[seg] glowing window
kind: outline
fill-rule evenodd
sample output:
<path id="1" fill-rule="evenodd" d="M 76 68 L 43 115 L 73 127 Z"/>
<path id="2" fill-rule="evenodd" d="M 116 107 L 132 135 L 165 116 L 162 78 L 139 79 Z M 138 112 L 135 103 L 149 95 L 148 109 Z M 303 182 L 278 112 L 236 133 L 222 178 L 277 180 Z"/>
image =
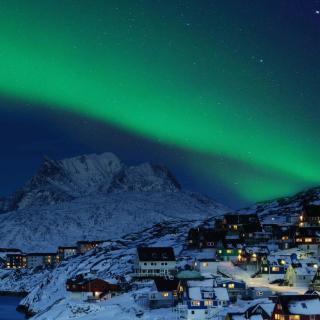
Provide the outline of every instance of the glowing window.
<path id="1" fill-rule="evenodd" d="M 200 301 L 196 300 L 192 300 L 191 305 L 194 306 L 200 306 Z"/>

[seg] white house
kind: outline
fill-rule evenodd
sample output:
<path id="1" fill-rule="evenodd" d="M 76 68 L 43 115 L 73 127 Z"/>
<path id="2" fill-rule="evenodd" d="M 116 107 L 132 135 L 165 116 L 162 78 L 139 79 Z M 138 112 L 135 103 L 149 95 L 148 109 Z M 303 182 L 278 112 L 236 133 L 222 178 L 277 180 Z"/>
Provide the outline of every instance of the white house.
<path id="1" fill-rule="evenodd" d="M 217 273 L 217 268 L 220 262 L 215 259 L 206 259 L 200 258 L 202 259 L 197 259 L 194 263 L 195 270 L 199 271 L 202 274 L 212 274 L 216 275 Z"/>
<path id="2" fill-rule="evenodd" d="M 134 265 L 134 276 L 143 278 L 166 277 L 171 277 L 174 275 L 176 268 L 176 261 L 174 252 L 172 247 L 138 247 Z"/>

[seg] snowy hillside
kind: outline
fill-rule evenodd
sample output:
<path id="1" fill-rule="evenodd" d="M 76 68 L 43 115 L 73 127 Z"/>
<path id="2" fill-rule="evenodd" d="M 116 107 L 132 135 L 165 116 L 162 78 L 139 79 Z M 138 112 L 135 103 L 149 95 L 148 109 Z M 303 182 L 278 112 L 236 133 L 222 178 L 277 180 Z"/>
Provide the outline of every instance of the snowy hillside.
<path id="1" fill-rule="evenodd" d="M 159 222 L 173 218 L 198 219 L 224 214 L 228 209 L 204 196 L 182 190 L 179 184 L 167 168 L 157 165 L 144 164 L 130 167 L 125 166 L 112 154 L 106 153 L 99 156 L 95 155 L 83 156 L 59 161 L 45 160 L 35 177 L 20 191 L 13 197 L 12 206 L 18 209 L 0 215 L 0 241 L 2 247 L 16 247 L 26 251 L 55 251 L 58 245 L 73 245 L 79 240 L 104 240 L 117 238 L 131 232 L 135 232 Z"/>
<path id="2" fill-rule="evenodd" d="M 80 307 L 72 304 L 65 289 L 65 280 L 78 274 L 83 274 L 87 273 L 103 279 L 107 279 L 125 276 L 126 280 L 130 280 L 130 275 L 132 271 L 134 254 L 137 246 L 142 244 L 156 246 L 172 246 L 178 258 L 178 264 L 184 265 L 187 261 L 183 250 L 183 246 L 190 226 L 196 226 L 204 221 L 172 220 L 165 223 L 160 223 L 137 233 L 133 233 L 116 240 L 106 242 L 100 247 L 90 251 L 83 255 L 75 257 L 63 262 L 51 272 L 45 271 L 41 272 L 37 272 L 32 276 L 29 271 L 4 270 L 0 272 L 0 290 L 11 290 L 23 291 L 27 288 L 30 292 L 28 296 L 21 302 L 30 312 L 34 312 L 38 314 L 35 319 L 63 319 L 62 314 L 69 318 L 77 318 L 87 314 L 93 314 L 99 311 L 94 304 L 84 304 Z M 134 309 L 128 308 L 124 310 L 125 304 L 122 306 L 115 301 L 114 309 L 126 319 L 133 319 Z M 126 299 L 134 300 L 134 291 L 126 296 Z M 182 259 L 179 258 L 182 253 L 184 254 Z"/>
<path id="3" fill-rule="evenodd" d="M 268 201 L 262 202 L 257 203 L 250 207 L 239 210 L 239 212 L 244 214 L 249 213 L 257 213 L 262 219 L 266 221 L 272 219 L 277 219 L 277 223 L 284 222 L 288 218 L 292 218 L 299 213 L 304 203 L 309 203 L 320 204 L 320 187 L 316 187 L 298 193 L 292 196 L 284 197 Z"/>

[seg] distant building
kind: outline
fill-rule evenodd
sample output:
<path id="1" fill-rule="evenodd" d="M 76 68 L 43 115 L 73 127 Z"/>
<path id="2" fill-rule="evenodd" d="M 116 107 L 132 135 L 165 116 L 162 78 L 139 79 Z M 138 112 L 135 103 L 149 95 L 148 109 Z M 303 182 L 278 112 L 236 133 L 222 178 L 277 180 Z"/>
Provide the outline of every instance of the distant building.
<path id="1" fill-rule="evenodd" d="M 100 245 L 104 241 L 78 241 L 77 244 L 77 253 L 79 254 L 83 254 L 90 250 L 94 249 L 95 248 Z"/>
<path id="2" fill-rule="evenodd" d="M 319 257 L 320 255 L 320 226 L 316 227 L 305 227 L 297 228 L 295 236 L 295 242 L 298 247 L 299 248 L 305 251 L 307 251 Z"/>
<path id="3" fill-rule="evenodd" d="M 239 257 L 241 254 L 241 248 L 240 248 L 236 246 L 222 246 L 217 248 L 216 253 L 217 258 L 223 261 L 236 261 Z"/>
<path id="4" fill-rule="evenodd" d="M 267 287 L 249 287 L 247 290 L 247 297 L 250 299 L 254 299 L 269 298 L 273 294 L 271 289 Z"/>
<path id="5" fill-rule="evenodd" d="M 67 246 L 59 246 L 58 249 L 58 255 L 59 261 L 65 260 L 66 259 L 72 256 L 78 255 L 77 254 L 77 247 Z"/>
<path id="6" fill-rule="evenodd" d="M 27 259 L 25 254 L 19 253 L 13 254 L 15 253 L 11 254 L 7 254 L 6 257 L 6 267 L 10 269 L 17 269 L 26 268 L 27 266 Z"/>
<path id="7" fill-rule="evenodd" d="M 307 294 L 305 295 L 295 295 L 280 295 L 277 297 L 273 312 L 272 313 L 272 320 L 320 320 L 320 300 L 318 295 Z"/>
<path id="8" fill-rule="evenodd" d="M 320 205 L 317 205 L 312 204 L 308 205 L 305 205 L 302 210 L 299 219 L 299 226 L 320 226 Z"/>
<path id="9" fill-rule="evenodd" d="M 139 277 L 145 278 L 162 277 L 170 277 L 175 274 L 176 266 L 176 260 L 174 252 L 172 247 L 138 247 L 134 265 L 134 276 Z"/>
<path id="10" fill-rule="evenodd" d="M 57 264 L 58 260 L 58 258 L 57 253 L 30 253 L 26 255 L 26 260 L 27 268 L 34 268 L 42 266 L 46 267 L 47 266 L 54 266 Z"/>

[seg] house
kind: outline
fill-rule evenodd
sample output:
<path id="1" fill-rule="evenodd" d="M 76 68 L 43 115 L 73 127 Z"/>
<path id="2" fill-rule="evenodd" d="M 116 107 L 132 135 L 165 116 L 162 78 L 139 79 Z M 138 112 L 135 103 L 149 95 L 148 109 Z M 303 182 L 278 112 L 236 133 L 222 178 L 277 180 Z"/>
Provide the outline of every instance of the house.
<path id="1" fill-rule="evenodd" d="M 58 249 L 58 255 L 59 261 L 65 260 L 66 259 L 72 256 L 78 255 L 77 254 L 78 247 L 68 246 L 59 246 Z"/>
<path id="2" fill-rule="evenodd" d="M 226 232 L 222 230 L 216 230 L 205 228 L 193 228 L 189 230 L 186 242 L 187 242 L 187 246 L 189 249 L 193 249 L 198 248 L 198 249 L 209 248 L 214 248 L 218 243 L 218 242 L 223 240 L 225 236 Z"/>
<path id="3" fill-rule="evenodd" d="M 26 262 L 27 268 L 35 268 L 41 266 L 53 266 L 57 264 L 58 260 L 57 254 L 55 253 L 30 253 L 26 255 Z"/>
<path id="4" fill-rule="evenodd" d="M 271 289 L 267 287 L 249 287 L 247 290 L 247 291 L 246 295 L 248 299 L 254 299 L 269 298 L 273 294 Z"/>
<path id="5" fill-rule="evenodd" d="M 151 309 L 158 308 L 166 308 L 174 306 L 178 301 L 179 298 L 183 292 L 183 288 L 180 284 L 180 281 L 177 279 L 171 279 L 173 280 L 168 279 L 156 278 L 150 291 L 148 296 L 149 300 L 149 305 Z"/>
<path id="6" fill-rule="evenodd" d="M 263 260 L 265 260 L 269 254 L 269 250 L 267 246 L 244 246 L 241 251 L 238 258 L 238 265 L 242 267 L 244 269 L 250 271 L 255 272 L 259 271 Z"/>
<path id="7" fill-rule="evenodd" d="M 77 244 L 77 253 L 79 254 L 83 254 L 95 248 L 104 242 L 102 241 L 78 241 Z"/>
<path id="8" fill-rule="evenodd" d="M 137 277 L 147 278 L 160 277 L 171 277 L 175 274 L 176 268 L 176 260 L 174 252 L 172 247 L 138 247 L 136 256 L 134 264 L 134 276 Z"/>
<path id="9" fill-rule="evenodd" d="M 6 255 L 6 267 L 9 269 L 17 269 L 26 268 L 27 266 L 27 262 L 26 255 L 21 253 L 11 253 Z"/>
<path id="10" fill-rule="evenodd" d="M 295 242 L 298 247 L 299 248 L 303 250 L 313 254 L 318 257 L 320 256 L 320 226 L 316 227 L 305 227 L 297 228 L 295 236 Z"/>
<path id="11" fill-rule="evenodd" d="M 316 269 L 314 267 L 310 267 L 303 263 L 300 263 L 296 264 L 291 264 L 287 269 L 284 279 L 285 280 L 285 284 L 289 286 L 302 287 L 309 287 L 316 273 Z"/>
<path id="12" fill-rule="evenodd" d="M 241 280 L 237 280 L 225 278 L 219 278 L 221 279 L 217 279 L 217 286 L 220 287 L 226 288 L 227 290 L 231 301 L 236 301 L 238 297 L 241 297 L 245 295 L 246 293 L 246 284 L 245 282 Z"/>
<path id="13" fill-rule="evenodd" d="M 217 274 L 217 267 L 219 263 L 219 261 L 215 259 L 205 258 L 198 258 L 194 263 L 194 268 L 202 274 Z"/>
<path id="14" fill-rule="evenodd" d="M 66 283 L 66 289 L 69 293 L 71 298 L 75 300 L 88 301 L 92 301 L 106 299 L 110 299 L 112 295 L 113 295 L 121 290 L 115 280 L 110 280 L 106 281 L 101 279 L 95 278 L 86 278 L 81 275 L 76 276 L 78 277 L 72 279 L 68 279 Z"/>
<path id="15" fill-rule="evenodd" d="M 267 299 L 263 299 L 258 302 L 248 305 L 250 306 L 245 306 L 239 309 L 239 307 L 237 308 L 238 310 L 228 312 L 225 318 L 225 320 L 270 320 L 271 318 L 274 307 L 274 303 Z M 257 301 L 259 300 L 254 300 Z"/>
<path id="16" fill-rule="evenodd" d="M 286 273 L 288 267 L 291 263 L 292 262 L 291 257 L 278 255 L 274 254 L 275 255 L 269 255 L 269 256 L 262 259 L 260 269 L 260 274 L 261 276 L 266 278 L 270 281 L 273 281 L 277 279 L 283 279 Z"/>
<path id="17" fill-rule="evenodd" d="M 277 297 L 271 319 L 274 320 L 320 320 L 320 300 L 318 295 L 309 295 L 311 294 L 303 295 L 296 295 L 293 294 L 289 295 L 280 295 Z"/>
<path id="18" fill-rule="evenodd" d="M 255 231 L 262 231 L 260 222 L 257 214 L 231 214 L 233 213 L 224 215 L 224 219 L 223 219 L 221 224 L 222 228 L 231 231 L 239 231 L 239 232 L 243 231 L 243 227 L 245 226 L 248 228 L 247 231 L 251 231 L 250 227 L 253 226 L 257 226 L 255 227 L 257 228 L 251 230 Z"/>
<path id="19" fill-rule="evenodd" d="M 228 294 L 226 288 L 218 288 L 212 287 L 211 282 L 207 280 L 203 281 L 188 281 L 188 288 L 187 293 L 185 297 L 186 312 L 185 319 L 194 320 L 202 320 L 214 315 L 221 308 L 229 306 L 230 302 Z"/>
<path id="20" fill-rule="evenodd" d="M 299 226 L 303 227 L 308 226 L 320 226 L 320 205 L 310 204 L 309 205 L 305 205 L 301 211 L 301 213 L 299 219 Z"/>
<path id="21" fill-rule="evenodd" d="M 228 245 L 230 246 L 221 246 L 217 248 L 216 253 L 217 258 L 223 261 L 236 261 L 241 253 L 241 247 L 236 246 L 232 246 Z"/>

